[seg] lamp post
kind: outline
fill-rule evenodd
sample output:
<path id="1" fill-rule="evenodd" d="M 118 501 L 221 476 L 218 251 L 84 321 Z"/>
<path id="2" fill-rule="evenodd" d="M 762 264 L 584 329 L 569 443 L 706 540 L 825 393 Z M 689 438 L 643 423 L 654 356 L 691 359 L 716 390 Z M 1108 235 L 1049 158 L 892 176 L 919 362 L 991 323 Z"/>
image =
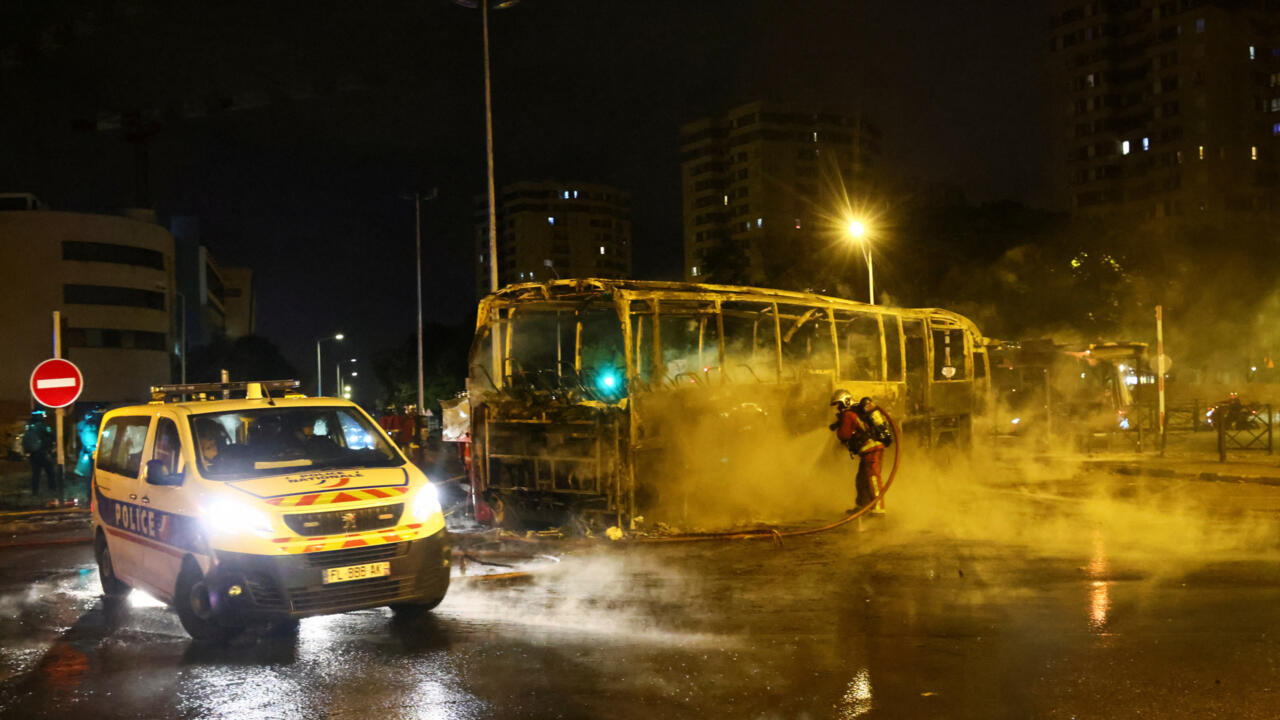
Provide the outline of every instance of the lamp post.
<path id="1" fill-rule="evenodd" d="M 875 305 L 875 301 L 872 257 L 867 224 L 856 218 L 850 220 L 847 227 L 847 232 L 852 241 L 859 244 L 867 267 L 868 279 L 869 304 Z"/>
<path id="2" fill-rule="evenodd" d="M 319 338 L 316 341 L 317 377 L 317 389 L 316 393 L 317 397 L 322 396 L 322 374 L 323 374 L 321 362 L 321 343 L 332 340 L 339 341 L 344 339 L 343 333 L 338 333 L 332 336 Z"/>
<path id="3" fill-rule="evenodd" d="M 490 291 L 496 292 L 499 285 L 497 261 L 496 197 L 495 192 L 492 117 L 490 56 L 488 13 L 490 8 L 497 10 L 506 9 L 518 4 L 519 0 L 452 0 L 455 4 L 473 9 L 477 7 L 481 10 L 484 64 L 485 120 L 486 140 L 489 249 L 489 269 Z"/>
<path id="4" fill-rule="evenodd" d="M 186 385 L 187 379 L 187 363 L 188 335 L 187 328 L 188 324 L 186 308 L 185 295 L 179 291 L 174 292 L 180 304 L 180 316 L 182 325 L 181 334 L 181 383 Z"/>
<path id="5" fill-rule="evenodd" d="M 419 413 L 423 412 L 424 394 L 423 326 L 422 267 L 420 207 L 422 200 L 434 200 L 438 195 L 438 190 L 434 188 L 427 193 L 419 193 L 415 192 L 412 198 L 415 204 L 416 278 L 417 284 L 417 322 L 418 402 Z M 492 178 L 492 168 L 490 164 L 490 175 Z M 490 200 L 492 209 L 492 194 Z"/>
<path id="6" fill-rule="evenodd" d="M 506 9 L 518 4 L 519 0 L 452 0 L 455 4 L 471 8 L 479 7 L 481 11 L 482 25 L 484 72 L 486 146 L 488 206 L 489 274 L 490 292 L 496 292 L 499 287 L 496 215 L 496 199 L 494 173 L 490 57 L 488 14 L 490 7 L 495 10 Z M 492 364 L 495 389 L 501 388 L 505 373 L 502 360 L 503 356 L 499 341 L 492 342 Z M 498 320 L 495 312 L 494 321 Z"/>

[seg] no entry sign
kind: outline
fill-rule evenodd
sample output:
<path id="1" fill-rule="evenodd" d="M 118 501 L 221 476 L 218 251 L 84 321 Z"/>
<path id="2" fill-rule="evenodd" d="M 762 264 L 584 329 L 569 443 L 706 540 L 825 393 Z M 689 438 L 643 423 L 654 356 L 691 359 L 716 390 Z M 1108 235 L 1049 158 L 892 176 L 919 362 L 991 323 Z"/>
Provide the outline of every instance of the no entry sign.
<path id="1" fill-rule="evenodd" d="M 37 365 L 30 378 L 30 389 L 36 401 L 48 407 L 55 408 L 65 407 L 75 402 L 83 388 L 82 374 L 74 364 L 64 359 L 52 358 L 44 361 Z"/>

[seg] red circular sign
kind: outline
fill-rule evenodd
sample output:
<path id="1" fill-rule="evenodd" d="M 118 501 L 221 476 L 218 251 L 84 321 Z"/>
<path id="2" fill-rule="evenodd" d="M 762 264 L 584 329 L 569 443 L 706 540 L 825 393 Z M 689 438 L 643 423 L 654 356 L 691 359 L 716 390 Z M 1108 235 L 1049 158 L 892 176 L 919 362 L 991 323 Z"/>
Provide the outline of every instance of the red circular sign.
<path id="1" fill-rule="evenodd" d="M 37 402 L 52 408 L 65 407 L 75 402 L 83 388 L 83 377 L 78 368 L 72 363 L 64 359 L 54 358 L 43 361 L 37 366 L 30 377 L 30 389 Z"/>

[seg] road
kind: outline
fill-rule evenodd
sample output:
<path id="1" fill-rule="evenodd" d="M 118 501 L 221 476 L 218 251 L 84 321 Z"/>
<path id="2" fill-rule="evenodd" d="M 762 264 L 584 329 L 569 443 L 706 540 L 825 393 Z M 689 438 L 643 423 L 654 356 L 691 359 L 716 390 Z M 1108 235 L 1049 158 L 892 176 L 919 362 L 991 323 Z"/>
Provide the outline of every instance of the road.
<path id="1" fill-rule="evenodd" d="M 823 535 L 785 541 L 635 546 L 547 547 L 561 562 L 543 564 L 529 581 L 504 584 L 459 579 L 432 619 L 403 625 L 382 609 L 304 620 L 295 635 L 247 637 L 231 647 L 200 647 L 188 640 L 171 612 L 137 595 L 125 611 L 105 611 L 88 546 L 3 551 L 0 556 L 0 714 L 5 717 L 288 718 L 928 718 L 1275 718 L 1280 697 L 1280 489 L 1112 476 L 1083 477 L 1069 467 L 918 472 L 891 495 L 889 517 Z"/>

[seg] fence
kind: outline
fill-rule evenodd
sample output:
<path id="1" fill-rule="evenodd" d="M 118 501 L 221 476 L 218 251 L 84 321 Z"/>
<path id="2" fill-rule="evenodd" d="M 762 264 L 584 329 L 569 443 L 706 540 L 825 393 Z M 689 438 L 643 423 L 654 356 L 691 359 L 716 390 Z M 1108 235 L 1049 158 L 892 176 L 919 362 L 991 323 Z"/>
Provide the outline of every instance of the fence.
<path id="1" fill-rule="evenodd" d="M 1272 455 L 1274 444 L 1274 418 L 1272 406 L 1268 405 L 1221 405 L 1215 415 L 1214 424 L 1218 432 L 1218 452 L 1220 462 L 1225 462 L 1227 450 L 1262 451 Z"/>

